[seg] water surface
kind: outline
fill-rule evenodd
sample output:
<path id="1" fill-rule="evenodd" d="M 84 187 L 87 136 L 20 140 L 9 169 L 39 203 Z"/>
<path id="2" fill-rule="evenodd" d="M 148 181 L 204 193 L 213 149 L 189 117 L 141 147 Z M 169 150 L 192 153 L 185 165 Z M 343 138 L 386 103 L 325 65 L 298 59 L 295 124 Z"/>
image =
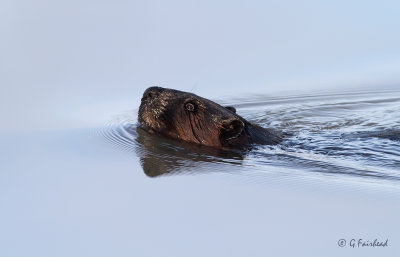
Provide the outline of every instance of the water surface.
<path id="1" fill-rule="evenodd" d="M 251 96 L 238 99 L 230 98 L 218 102 L 235 106 L 239 114 L 252 122 L 277 129 L 289 134 L 282 144 L 275 146 L 256 146 L 248 151 L 224 151 L 187 144 L 148 134 L 137 127 L 137 109 L 116 113 L 105 126 L 69 129 L 48 129 L 4 132 L 0 134 L 0 169 L 0 256 L 133 256 L 148 257 L 171 256 L 238 256 L 394 256 L 400 250 L 399 225 L 399 142 L 395 136 L 399 121 L 398 111 L 399 91 L 340 94 Z M 338 239 L 349 239 L 355 238 L 389 240 L 389 247 L 384 249 L 356 249 L 338 247 Z"/>
<path id="2" fill-rule="evenodd" d="M 252 177 L 296 179 L 300 182 L 305 180 L 328 184 L 333 182 L 377 185 L 384 187 L 398 188 L 400 181 L 400 102 L 400 91 L 373 91 L 280 96 L 250 96 L 246 98 L 226 99 L 219 101 L 221 104 L 234 106 L 239 114 L 251 122 L 280 131 L 286 135 L 284 141 L 276 146 L 263 146 L 255 145 L 247 151 L 220 150 L 188 144 L 149 134 L 137 126 L 137 111 L 133 110 L 116 116 L 102 132 L 107 139 L 120 148 L 137 154 L 140 158 L 144 172 L 151 177 L 168 174 L 187 173 L 198 174 L 214 172 L 225 172 Z"/>

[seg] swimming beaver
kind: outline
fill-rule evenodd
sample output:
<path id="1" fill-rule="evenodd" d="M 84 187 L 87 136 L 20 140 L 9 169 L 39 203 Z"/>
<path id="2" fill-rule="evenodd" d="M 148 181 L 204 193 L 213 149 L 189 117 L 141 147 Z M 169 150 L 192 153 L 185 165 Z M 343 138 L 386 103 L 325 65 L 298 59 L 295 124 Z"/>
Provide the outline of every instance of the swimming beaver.
<path id="1" fill-rule="evenodd" d="M 271 130 L 250 123 L 236 113 L 235 107 L 224 107 L 214 102 L 191 93 L 158 87 L 151 87 L 144 91 L 138 115 L 138 119 L 141 127 L 151 133 L 158 133 L 168 137 L 198 144 L 220 148 L 245 148 L 254 143 L 259 144 L 278 144 L 282 138 L 280 134 Z"/>

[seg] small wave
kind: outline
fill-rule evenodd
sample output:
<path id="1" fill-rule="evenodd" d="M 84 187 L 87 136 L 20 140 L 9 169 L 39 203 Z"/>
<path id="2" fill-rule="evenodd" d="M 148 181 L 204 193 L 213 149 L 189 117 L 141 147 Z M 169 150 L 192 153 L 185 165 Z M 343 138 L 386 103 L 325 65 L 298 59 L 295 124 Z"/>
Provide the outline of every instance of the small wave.
<path id="1" fill-rule="evenodd" d="M 116 116 L 102 129 L 101 134 L 117 148 L 138 155 L 145 173 L 151 177 L 170 174 L 200 174 L 219 173 L 239 174 L 243 176 L 254 176 L 254 169 L 263 174 L 285 174 L 289 176 L 325 178 L 327 182 L 333 178 L 337 180 L 353 178 L 359 181 L 371 181 L 375 183 L 396 182 L 400 181 L 400 133 L 397 129 L 400 124 L 400 90 L 389 92 L 361 92 L 354 94 L 329 94 L 276 97 L 258 96 L 253 99 L 232 99 L 224 102 L 236 107 L 238 113 L 250 121 L 265 127 L 272 127 L 291 135 L 284 140 L 282 145 L 276 147 L 260 146 L 250 151 L 225 151 L 179 142 L 155 135 L 150 135 L 137 127 L 136 112 L 132 111 Z"/>

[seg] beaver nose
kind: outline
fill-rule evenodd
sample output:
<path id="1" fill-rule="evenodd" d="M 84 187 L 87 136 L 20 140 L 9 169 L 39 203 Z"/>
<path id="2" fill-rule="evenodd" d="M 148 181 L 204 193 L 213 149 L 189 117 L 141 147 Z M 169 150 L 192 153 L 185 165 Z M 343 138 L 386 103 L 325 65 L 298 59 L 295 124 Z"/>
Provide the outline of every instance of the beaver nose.
<path id="1" fill-rule="evenodd" d="M 161 93 L 162 89 L 161 87 L 151 87 L 147 89 L 146 89 L 143 95 L 143 99 L 148 98 L 153 98 L 157 96 Z"/>

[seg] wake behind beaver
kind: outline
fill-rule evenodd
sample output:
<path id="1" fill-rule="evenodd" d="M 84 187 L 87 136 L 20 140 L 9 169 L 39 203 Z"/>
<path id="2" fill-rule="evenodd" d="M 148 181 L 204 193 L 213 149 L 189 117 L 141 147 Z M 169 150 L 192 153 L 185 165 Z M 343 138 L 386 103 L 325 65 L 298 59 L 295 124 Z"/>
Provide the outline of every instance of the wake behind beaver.
<path id="1" fill-rule="evenodd" d="M 105 136 L 117 146 L 130 152 L 134 152 L 139 156 L 144 172 L 152 177 L 164 174 L 174 174 L 183 173 L 187 174 L 218 173 L 226 170 L 231 174 L 244 172 L 245 176 L 260 176 L 270 180 L 272 175 L 294 178 L 310 178 L 330 182 L 334 180 L 345 182 L 353 181 L 357 184 L 362 182 L 398 187 L 400 160 L 399 129 L 400 115 L 398 108 L 400 101 L 400 91 L 375 92 L 353 92 L 349 94 L 326 93 L 318 95 L 250 96 L 245 98 L 219 100 L 225 105 L 233 105 L 248 121 L 282 131 L 286 138 L 276 145 L 251 145 L 251 151 L 237 149 L 205 146 L 198 143 L 167 137 L 156 131 L 145 130 L 136 122 L 137 112 L 133 110 L 116 117 L 115 123 L 104 131 Z M 235 109 L 223 107 L 235 114 Z"/>

